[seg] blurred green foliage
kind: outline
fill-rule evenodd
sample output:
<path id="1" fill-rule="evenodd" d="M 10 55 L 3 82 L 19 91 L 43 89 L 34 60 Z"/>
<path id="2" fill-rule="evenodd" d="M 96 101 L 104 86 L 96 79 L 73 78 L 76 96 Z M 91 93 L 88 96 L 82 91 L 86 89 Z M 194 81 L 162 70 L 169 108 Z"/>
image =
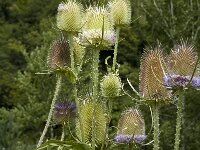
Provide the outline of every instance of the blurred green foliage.
<path id="1" fill-rule="evenodd" d="M 50 0 L 0 0 L 0 95 L 0 149 L 13 150 L 27 150 L 34 149 L 44 126 L 51 100 L 55 82 L 55 75 L 45 75 L 35 74 L 38 72 L 43 72 L 47 70 L 46 59 L 50 43 L 58 34 L 55 23 L 55 17 L 58 5 L 61 0 L 48 1 Z M 127 84 L 126 78 L 128 78 L 135 88 L 138 89 L 138 79 L 140 60 L 141 54 L 144 48 L 156 45 L 158 41 L 162 43 L 167 53 L 180 38 L 187 39 L 197 47 L 198 54 L 200 50 L 200 2 L 197 0 L 179 0 L 175 1 L 157 0 L 134 0 L 132 3 L 132 21 L 131 25 L 122 29 L 120 35 L 118 59 L 120 66 L 120 74 L 126 91 L 133 96 L 135 95 Z M 195 149 L 199 149 L 200 145 L 200 115 L 199 110 L 200 102 L 199 100 L 200 92 L 190 90 L 186 96 L 185 109 L 185 122 L 183 132 L 185 137 L 182 141 L 182 146 L 189 150 Z M 163 150 L 168 150 L 173 148 L 175 128 L 176 107 L 173 103 L 161 109 L 161 146 Z M 120 114 L 126 107 L 134 106 L 134 102 L 128 96 L 124 95 L 115 100 L 112 113 L 113 117 L 110 126 L 116 126 Z M 90 69 L 86 63 L 81 74 L 84 78 L 79 80 L 85 83 L 78 89 L 85 89 L 79 95 L 89 92 L 88 82 Z M 151 130 L 151 117 L 148 107 L 142 105 L 141 109 L 145 116 L 146 128 L 148 134 Z M 73 96 L 69 94 L 71 92 L 70 85 L 67 81 L 63 81 L 64 86 L 59 99 L 69 99 Z M 60 138 L 59 126 L 53 126 L 52 122 L 52 130 L 48 131 L 47 138 Z M 106 72 L 104 62 L 104 60 L 107 56 L 112 55 L 112 52 L 105 51 L 100 54 L 101 69 L 104 74 Z M 116 129 L 110 127 L 111 139 L 115 135 Z M 143 146 L 137 149 L 152 149 L 151 145 Z M 112 149 L 126 149 L 129 147 L 123 146 L 119 146 Z M 150 142 L 152 138 L 151 132 L 146 142 Z M 90 53 L 86 53 L 86 60 Z M 85 4 L 89 3 L 83 0 Z"/>

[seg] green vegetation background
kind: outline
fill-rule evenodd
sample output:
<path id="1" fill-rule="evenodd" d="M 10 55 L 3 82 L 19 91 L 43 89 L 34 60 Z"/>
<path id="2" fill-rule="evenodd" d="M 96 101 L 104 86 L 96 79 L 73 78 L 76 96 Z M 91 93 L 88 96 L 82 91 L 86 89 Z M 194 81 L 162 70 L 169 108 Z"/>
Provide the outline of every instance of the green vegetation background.
<path id="1" fill-rule="evenodd" d="M 54 86 L 55 75 L 36 75 L 35 72 L 41 72 L 47 69 L 46 62 L 47 53 L 51 42 L 58 34 L 55 22 L 55 17 L 58 5 L 61 0 L 0 0 L 0 149 L 11 150 L 29 150 L 34 149 L 45 124 L 52 97 L 52 93 Z M 128 27 L 124 27 L 121 32 L 121 41 L 119 45 L 118 61 L 120 65 L 120 75 L 127 91 L 133 96 L 135 96 L 127 84 L 126 78 L 128 78 L 136 89 L 138 89 L 138 79 L 140 60 L 141 54 L 144 48 L 157 44 L 158 40 L 162 43 L 164 49 L 167 53 L 180 38 L 187 39 L 194 44 L 199 54 L 200 51 L 200 2 L 197 0 L 142 0 L 132 0 L 132 24 Z M 182 147 L 187 150 L 197 150 L 200 146 L 200 113 L 199 109 L 200 105 L 200 91 L 189 91 L 186 97 L 185 110 L 185 120 L 183 133 L 185 137 L 182 141 Z M 161 149 L 165 150 L 169 150 L 173 149 L 175 128 L 176 108 L 175 104 L 171 104 L 161 108 L 161 131 L 160 135 L 161 139 Z M 134 105 L 133 101 L 127 96 L 121 96 L 114 101 L 113 114 L 111 125 L 116 126 L 120 113 L 126 108 Z M 62 91 L 59 98 L 61 100 L 70 99 L 70 85 L 64 80 Z M 60 138 L 60 128 L 62 127 L 53 124 L 47 135 L 48 138 Z M 145 118 L 146 126 L 146 132 L 149 133 L 151 126 L 151 120 L 148 107 L 141 107 Z M 112 54 L 112 51 L 103 51 L 100 57 L 101 69 L 104 74 L 105 72 L 104 58 Z M 89 68 L 86 64 L 82 74 L 84 78 L 83 82 L 87 83 Z M 115 136 L 116 129 L 110 129 L 111 137 Z M 143 146 L 139 149 L 152 149 L 151 145 L 147 146 Z M 152 141 L 152 135 L 150 133 L 146 142 Z M 86 83 L 79 88 L 89 89 Z M 78 94 L 86 94 L 90 90 L 85 90 Z M 128 147 L 119 148 L 116 149 L 125 149 Z M 72 138 L 68 135 L 68 139 Z"/>

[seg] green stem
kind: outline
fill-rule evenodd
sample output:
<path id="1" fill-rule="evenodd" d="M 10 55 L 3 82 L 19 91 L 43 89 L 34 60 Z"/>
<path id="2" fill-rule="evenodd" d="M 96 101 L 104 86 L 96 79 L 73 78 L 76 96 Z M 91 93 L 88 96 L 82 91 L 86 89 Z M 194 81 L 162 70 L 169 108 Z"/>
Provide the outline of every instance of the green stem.
<path id="1" fill-rule="evenodd" d="M 116 27 L 116 39 L 115 43 L 114 52 L 113 63 L 112 70 L 115 71 L 116 65 L 117 61 L 116 63 L 117 55 L 117 54 L 119 39 L 120 27 Z"/>
<path id="2" fill-rule="evenodd" d="M 64 141 L 65 133 L 65 121 L 62 126 L 62 130 L 61 141 Z M 58 150 L 62 150 L 63 148 L 64 147 L 60 146 L 59 145 Z"/>
<path id="3" fill-rule="evenodd" d="M 82 138 L 81 141 L 84 142 L 83 128 L 81 115 L 80 114 L 81 110 L 80 109 L 80 104 L 78 98 L 77 90 L 77 86 L 76 84 L 78 83 L 74 83 L 73 88 L 73 92 L 74 96 L 77 109 L 78 117 L 80 123 L 81 137 Z M 75 72 L 74 58 L 74 54 L 73 39 L 73 34 L 71 34 L 73 33 L 69 34 L 69 39 L 70 51 L 71 67 L 74 72 Z"/>
<path id="4" fill-rule="evenodd" d="M 175 141 L 174 150 L 179 150 L 180 144 L 180 135 L 182 122 L 183 112 L 183 107 L 184 93 L 183 91 L 179 91 L 179 94 L 177 108 L 177 115 L 176 124 L 176 128 Z"/>
<path id="5" fill-rule="evenodd" d="M 159 107 L 157 103 L 155 103 L 153 107 L 153 120 L 154 134 L 154 138 L 153 136 L 154 140 L 154 145 L 153 150 L 158 150 L 159 148 Z"/>
<path id="6" fill-rule="evenodd" d="M 93 89 L 92 87 L 93 91 L 93 109 L 92 116 L 93 114 L 92 121 L 92 149 L 95 150 L 95 136 L 96 130 L 95 127 L 96 129 L 95 125 L 96 127 L 95 122 L 95 112 L 96 104 L 98 93 L 98 79 L 99 73 L 98 69 L 99 57 L 99 50 L 95 49 L 93 51 L 93 55 L 92 70 L 92 71 Z"/>
<path id="7" fill-rule="evenodd" d="M 44 138 L 50 124 L 50 122 L 52 117 L 54 106 L 58 96 L 61 86 L 62 76 L 60 75 L 58 75 L 58 79 L 57 80 L 54 94 L 53 99 L 52 101 L 50 110 L 48 116 L 47 121 L 42 134 L 37 145 L 37 149 L 42 143 Z"/>

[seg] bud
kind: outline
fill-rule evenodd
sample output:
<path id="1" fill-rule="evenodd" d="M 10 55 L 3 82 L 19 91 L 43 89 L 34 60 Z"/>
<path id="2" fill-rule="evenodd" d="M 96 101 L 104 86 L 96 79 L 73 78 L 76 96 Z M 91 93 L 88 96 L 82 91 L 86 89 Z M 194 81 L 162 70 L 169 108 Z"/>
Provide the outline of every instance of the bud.
<path id="1" fill-rule="evenodd" d="M 114 45 L 115 41 L 115 35 L 116 37 L 113 27 L 113 23 L 110 16 L 109 11 L 108 13 L 107 9 L 99 7 L 89 7 L 86 11 L 85 20 L 85 24 L 84 24 L 82 33 L 80 34 L 79 35 L 80 38 L 82 43 L 87 46 L 92 46 L 99 47 L 97 46 L 106 47 Z"/>
<path id="2" fill-rule="evenodd" d="M 47 62 L 48 66 L 50 69 L 51 70 L 55 70 L 59 68 L 59 67 L 70 66 L 70 53 L 69 44 L 63 36 L 61 36 L 61 37 L 53 41 L 50 47 L 50 50 L 48 54 Z"/>
<path id="3" fill-rule="evenodd" d="M 111 73 L 107 74 L 109 75 L 104 76 L 102 81 L 101 83 L 101 87 L 102 95 L 105 97 L 114 97 L 119 96 L 121 89 L 122 86 L 121 81 L 118 75 Z"/>
<path id="4" fill-rule="evenodd" d="M 53 113 L 53 117 L 54 121 L 58 123 L 62 123 L 68 121 L 70 118 L 75 117 L 76 113 L 76 107 L 74 103 L 72 102 L 63 101 L 61 102 L 57 102 L 54 107 Z"/>
<path id="5" fill-rule="evenodd" d="M 140 111 L 137 109 L 129 108 L 131 109 L 129 109 L 122 113 L 120 120 L 119 118 L 118 127 L 117 136 L 113 139 L 117 142 L 122 143 L 128 143 L 126 144 L 133 142 L 138 143 L 142 143 L 146 137 L 145 132 L 145 125 L 143 117 Z"/>
<path id="6" fill-rule="evenodd" d="M 166 75 L 165 72 L 165 58 L 162 49 L 159 47 L 158 47 L 153 50 L 146 50 L 142 57 L 141 61 L 140 72 L 140 83 L 139 87 L 140 91 L 140 95 L 144 97 L 147 100 L 156 100 L 162 101 L 169 100 L 170 94 L 169 96 L 169 92 L 164 85 L 163 80 L 164 76 Z"/>
<path id="7" fill-rule="evenodd" d="M 58 7 L 57 20 L 57 27 L 62 30 L 69 32 L 77 32 L 81 29 L 82 25 L 83 9 L 82 5 L 72 0 L 67 1 L 69 2 L 64 2 L 60 3 Z"/>
<path id="8" fill-rule="evenodd" d="M 92 143 L 92 128 L 93 114 L 94 104 L 91 99 L 87 99 L 81 104 L 80 109 L 80 115 L 82 122 L 83 135 L 85 143 Z M 99 102 L 98 101 L 95 105 L 95 143 L 97 144 L 101 144 L 104 140 L 106 132 L 106 125 L 107 121 L 106 114 L 105 114 L 103 105 Z M 79 119 L 77 119 L 76 128 L 78 138 L 81 139 L 81 130 Z"/>
<path id="9" fill-rule="evenodd" d="M 113 0 L 113 1 L 109 3 L 109 5 L 110 11 L 114 21 L 114 24 L 117 26 L 126 24 L 130 24 L 131 20 L 131 5 L 129 0 Z"/>

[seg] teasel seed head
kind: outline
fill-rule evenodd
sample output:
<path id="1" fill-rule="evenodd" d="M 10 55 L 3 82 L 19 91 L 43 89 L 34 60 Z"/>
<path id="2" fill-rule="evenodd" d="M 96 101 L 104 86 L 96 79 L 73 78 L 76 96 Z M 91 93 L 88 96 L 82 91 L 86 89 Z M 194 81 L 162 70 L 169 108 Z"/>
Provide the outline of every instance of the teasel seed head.
<path id="1" fill-rule="evenodd" d="M 63 30 L 67 32 L 77 32 L 81 29 L 82 25 L 83 9 L 82 5 L 74 0 L 69 0 L 66 2 L 61 2 L 58 7 L 57 20 L 57 27 L 61 30 Z"/>
<path id="2" fill-rule="evenodd" d="M 61 123 L 61 124 L 65 122 L 69 121 L 70 118 L 74 118 L 76 115 L 76 107 L 74 103 L 75 102 L 63 101 L 59 101 L 61 102 L 57 102 L 54 107 L 53 112 L 53 120 L 57 123 Z"/>
<path id="3" fill-rule="evenodd" d="M 80 115 L 82 122 L 83 135 L 85 143 L 91 144 L 92 142 L 92 125 L 94 102 L 90 99 L 92 98 L 86 98 L 82 103 L 80 107 Z M 104 140 L 106 132 L 106 125 L 107 121 L 106 114 L 104 111 L 104 108 L 102 103 L 100 102 L 96 102 L 95 107 L 95 140 L 97 145 L 102 143 Z M 77 119 L 76 128 L 76 132 L 79 139 L 81 140 L 81 130 L 79 119 Z"/>
<path id="4" fill-rule="evenodd" d="M 143 117 L 141 113 L 138 109 L 130 108 L 129 109 L 122 113 L 120 120 L 119 118 L 118 127 L 117 136 L 113 139 L 117 142 L 122 143 L 129 143 L 133 142 L 138 143 L 142 143 L 146 137 L 145 132 L 145 123 Z"/>
<path id="5" fill-rule="evenodd" d="M 82 43 L 87 46 L 92 46 L 99 47 L 97 46 L 106 47 L 114 45 L 115 40 L 116 36 L 115 33 L 113 26 L 113 22 L 109 13 L 107 9 L 102 7 L 90 7 L 86 10 L 85 19 L 85 23 L 83 27 L 82 32 L 79 36 L 81 40 Z"/>
<path id="6" fill-rule="evenodd" d="M 70 50 L 68 41 L 63 37 L 65 36 L 62 36 L 53 41 L 50 47 L 50 50 L 48 54 L 47 61 L 48 66 L 50 70 L 55 70 L 59 68 L 59 67 L 70 66 Z"/>
<path id="7" fill-rule="evenodd" d="M 166 65 L 165 64 L 165 57 L 162 50 L 160 46 L 159 46 L 153 49 L 145 50 L 145 51 L 141 59 L 140 74 L 140 84 L 139 86 L 140 94 L 143 98 L 147 100 L 146 102 L 151 102 L 152 100 L 158 102 L 160 102 L 170 100 L 170 94 L 169 92 L 164 85 L 163 80 L 164 76 L 166 75 L 165 70 Z"/>
<path id="8" fill-rule="evenodd" d="M 114 21 L 115 26 L 118 26 L 126 24 L 130 24 L 131 20 L 131 5 L 129 0 L 112 0 L 109 4 L 110 11 Z"/>
<path id="9" fill-rule="evenodd" d="M 108 75 L 104 76 L 101 82 L 101 91 L 103 96 L 106 97 L 115 97 L 120 95 L 120 93 L 122 85 L 121 80 L 117 74 L 109 73 Z"/>
<path id="10" fill-rule="evenodd" d="M 174 74 L 182 76 L 192 76 L 193 73 L 195 69 L 196 64 L 198 60 L 198 56 L 196 51 L 194 50 L 194 46 L 187 43 L 188 42 L 181 41 L 181 43 L 177 45 L 171 50 L 171 55 L 170 53 L 169 60 L 168 69 L 170 74 Z"/>

